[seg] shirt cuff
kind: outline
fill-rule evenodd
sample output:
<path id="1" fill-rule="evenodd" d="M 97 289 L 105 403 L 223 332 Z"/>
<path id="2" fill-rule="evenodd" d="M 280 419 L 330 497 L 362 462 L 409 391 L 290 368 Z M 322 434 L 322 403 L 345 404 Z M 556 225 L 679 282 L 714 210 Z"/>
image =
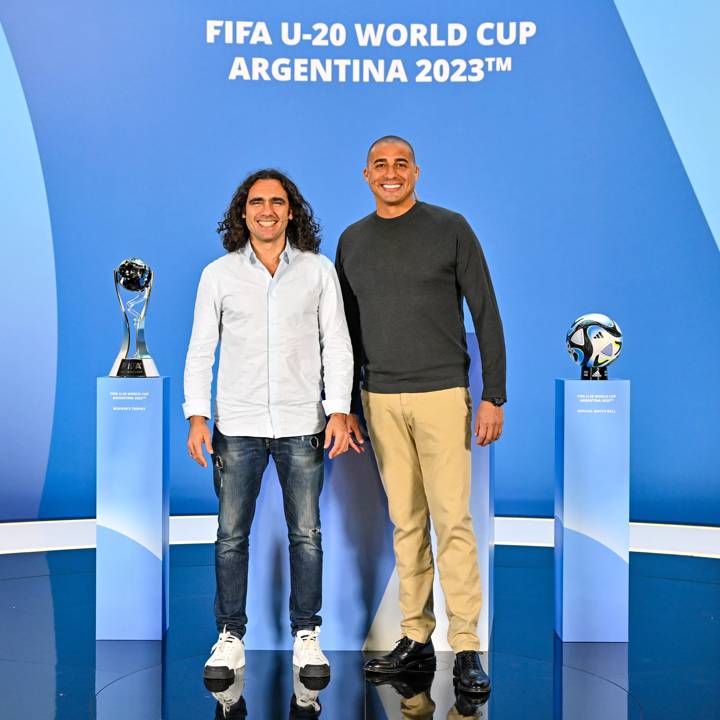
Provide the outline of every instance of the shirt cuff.
<path id="1" fill-rule="evenodd" d="M 507 401 L 506 391 L 496 388 L 489 388 L 487 389 L 483 389 L 482 395 L 482 399 L 485 400 L 492 398 L 497 398 L 502 400 Z"/>
<path id="2" fill-rule="evenodd" d="M 192 400 L 184 403 L 182 407 L 185 419 L 187 419 L 193 416 L 201 416 L 211 419 L 211 412 L 210 401 L 198 400 Z"/>
<path id="3" fill-rule="evenodd" d="M 343 401 L 335 399 L 327 399 L 322 401 L 323 408 L 326 415 L 327 416 L 337 413 L 348 414 L 350 410 L 350 405 L 349 401 Z"/>

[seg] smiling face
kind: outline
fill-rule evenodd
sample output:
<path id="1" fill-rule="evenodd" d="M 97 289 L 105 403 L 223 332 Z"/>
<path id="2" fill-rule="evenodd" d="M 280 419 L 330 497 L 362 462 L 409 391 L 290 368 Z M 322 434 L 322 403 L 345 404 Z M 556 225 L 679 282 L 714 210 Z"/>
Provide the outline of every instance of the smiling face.
<path id="1" fill-rule="evenodd" d="M 409 210 L 416 202 L 414 191 L 420 168 L 415 164 L 412 149 L 403 143 L 395 142 L 385 142 L 374 146 L 369 155 L 367 165 L 364 171 L 364 176 L 375 197 L 377 213 L 381 216 L 395 217 Z"/>
<path id="2" fill-rule="evenodd" d="M 286 230 L 288 223 L 292 218 L 288 196 L 280 181 L 273 179 L 263 179 L 255 182 L 249 190 L 243 215 L 250 235 L 251 242 L 262 245 L 273 243 L 284 243 Z"/>

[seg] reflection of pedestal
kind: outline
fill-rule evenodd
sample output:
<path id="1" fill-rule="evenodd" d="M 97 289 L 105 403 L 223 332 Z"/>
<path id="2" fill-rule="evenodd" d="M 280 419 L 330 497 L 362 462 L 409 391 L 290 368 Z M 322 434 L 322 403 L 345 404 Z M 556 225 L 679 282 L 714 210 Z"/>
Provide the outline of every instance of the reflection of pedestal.
<path id="1" fill-rule="evenodd" d="M 628 641 L 629 483 L 629 417 L 630 383 L 625 380 L 595 382 L 568 380 L 556 380 L 556 474 L 555 499 L 555 631 L 563 642 L 598 642 L 623 643 Z"/>
<path id="2" fill-rule="evenodd" d="M 554 671 L 554 720 L 622 720 L 628 719 L 628 643 L 583 643 L 579 642 L 562 643 L 555 634 Z"/>
<path id="3" fill-rule="evenodd" d="M 97 544 L 96 567 L 96 639 L 101 640 L 161 640 L 168 626 L 168 534 L 167 423 L 169 388 L 169 378 L 120 378 L 102 377 L 97 381 Z"/>
<path id="4" fill-rule="evenodd" d="M 158 641 L 126 641 L 107 640 L 96 642 L 96 719 L 103 720 L 155 720 L 162 717 L 162 643 Z"/>

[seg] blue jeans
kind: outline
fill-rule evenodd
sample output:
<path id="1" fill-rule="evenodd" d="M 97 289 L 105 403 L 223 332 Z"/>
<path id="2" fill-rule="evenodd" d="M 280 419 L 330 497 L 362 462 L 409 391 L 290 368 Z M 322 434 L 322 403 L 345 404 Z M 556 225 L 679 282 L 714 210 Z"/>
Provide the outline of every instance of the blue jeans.
<path id="1" fill-rule="evenodd" d="M 281 487 L 289 542 L 291 591 L 290 598 L 290 620 L 293 634 L 302 629 L 311 629 L 321 624 L 319 613 L 322 601 L 322 553 L 319 508 L 319 498 L 323 483 L 323 454 L 324 432 L 312 435 L 274 439 L 242 436 L 225 436 L 216 427 L 213 436 L 214 485 L 219 501 L 219 518 L 217 540 L 215 544 L 216 592 L 215 613 L 218 632 L 225 628 L 242 639 L 245 633 L 247 621 L 246 608 L 248 570 L 248 540 L 264 471 L 271 455 L 275 463 Z"/>

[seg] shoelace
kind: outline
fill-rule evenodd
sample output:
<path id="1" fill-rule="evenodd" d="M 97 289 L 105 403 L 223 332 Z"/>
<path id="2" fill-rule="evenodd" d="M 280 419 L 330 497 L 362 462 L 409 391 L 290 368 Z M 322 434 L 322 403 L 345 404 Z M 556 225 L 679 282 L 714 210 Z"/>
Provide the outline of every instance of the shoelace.
<path id="1" fill-rule="evenodd" d="M 413 641 L 409 638 L 407 636 L 403 636 L 399 641 L 398 639 L 395 648 L 388 654 L 394 658 L 398 656 L 405 652 L 409 648 Z"/>
<path id="2" fill-rule="evenodd" d="M 318 691 L 311 690 L 304 686 L 305 685 L 299 680 L 294 687 L 295 702 L 298 707 L 305 708 L 311 708 L 316 711 L 321 710 L 321 706 L 318 699 L 319 693 Z"/>
<path id="3" fill-rule="evenodd" d="M 228 714 L 231 710 L 235 703 L 227 700 L 226 698 L 220 697 L 220 693 L 216 697 L 222 708 L 223 712 L 223 717 L 227 717 Z"/>
<path id="4" fill-rule="evenodd" d="M 234 643 L 242 642 L 237 637 L 226 631 L 225 627 L 220 635 L 218 640 L 212 648 L 213 653 L 217 650 L 220 655 L 225 656 L 230 654 L 234 649 Z"/>
<path id="5" fill-rule="evenodd" d="M 458 657 L 460 665 L 462 669 L 468 669 L 481 671 L 482 667 L 477 654 L 475 653 L 460 653 Z"/>
<path id="6" fill-rule="evenodd" d="M 296 634 L 301 640 L 303 644 L 303 650 L 310 665 L 317 664 L 325 664 L 326 660 L 320 648 L 318 640 L 319 631 L 301 631 Z"/>
<path id="7" fill-rule="evenodd" d="M 243 695 L 237 695 L 229 689 L 225 691 L 213 694 L 215 698 L 223 707 L 226 711 L 228 710 L 238 703 L 242 696 Z"/>
<path id="8" fill-rule="evenodd" d="M 296 705 L 301 708 L 310 708 L 316 712 L 321 710 L 321 705 L 317 698 L 317 694 L 315 697 L 309 696 L 297 696 L 296 694 L 295 699 Z"/>

